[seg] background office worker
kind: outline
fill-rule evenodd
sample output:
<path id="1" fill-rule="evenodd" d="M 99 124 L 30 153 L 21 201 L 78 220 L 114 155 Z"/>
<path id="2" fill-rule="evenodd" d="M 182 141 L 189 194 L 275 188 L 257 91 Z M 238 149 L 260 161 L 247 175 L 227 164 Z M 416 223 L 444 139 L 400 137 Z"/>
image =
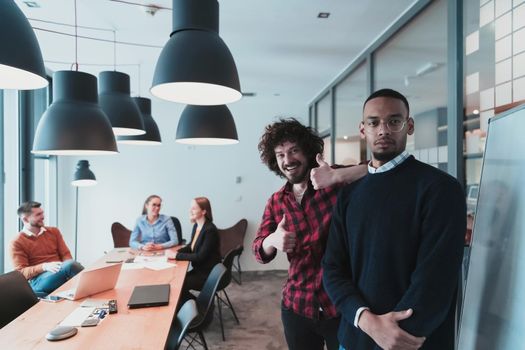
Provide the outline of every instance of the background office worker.
<path id="1" fill-rule="evenodd" d="M 142 216 L 137 219 L 135 227 L 132 232 L 130 238 L 130 245 L 133 249 L 150 251 L 169 248 L 178 244 L 177 233 L 172 220 L 170 216 L 160 214 L 162 199 L 157 195 L 151 195 L 145 199 L 143 207 Z"/>
<path id="2" fill-rule="evenodd" d="M 23 229 L 15 238 L 11 243 L 10 251 L 14 267 L 24 275 L 37 295 L 42 296 L 46 295 L 52 292 L 83 269 L 81 264 L 73 260 L 70 251 L 66 245 L 60 232 L 57 227 L 44 227 L 44 213 L 40 203 L 33 201 L 22 203 L 17 212 L 23 224 Z"/>
<path id="3" fill-rule="evenodd" d="M 328 294 L 343 316 L 338 335 L 342 347 L 347 350 L 396 349 L 454 350 L 455 318 L 455 301 L 466 227 L 466 214 L 465 199 L 461 186 L 455 178 L 431 166 L 418 161 L 405 151 L 407 136 L 414 132 L 414 120 L 409 117 L 409 106 L 405 97 L 394 90 L 384 89 L 372 94 L 365 102 L 360 130 L 361 138 L 365 139 L 372 154 L 368 175 L 341 190 L 333 215 L 327 247 L 323 260 L 323 281 Z"/>
<path id="4" fill-rule="evenodd" d="M 191 201 L 189 214 L 191 223 L 194 223 L 190 243 L 173 254 L 169 257 L 178 260 L 191 261 L 191 269 L 186 276 L 179 305 L 181 305 L 192 296 L 189 290 L 201 290 L 210 272 L 217 263 L 221 262 L 221 258 L 219 248 L 219 239 L 217 229 L 213 223 L 213 219 L 210 201 L 205 197 L 197 197 Z"/>

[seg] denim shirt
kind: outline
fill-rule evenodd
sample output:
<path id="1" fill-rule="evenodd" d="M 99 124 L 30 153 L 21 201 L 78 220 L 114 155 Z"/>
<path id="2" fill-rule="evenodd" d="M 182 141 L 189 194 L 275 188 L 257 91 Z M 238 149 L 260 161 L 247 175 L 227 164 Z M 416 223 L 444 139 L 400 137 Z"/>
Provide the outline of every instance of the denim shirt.
<path id="1" fill-rule="evenodd" d="M 162 248 L 168 248 L 178 244 L 177 233 L 172 220 L 171 217 L 161 214 L 156 221 L 152 224 L 149 223 L 146 215 L 143 215 L 137 219 L 136 225 L 131 234 L 130 239 L 130 247 L 134 249 L 141 249 L 146 243 L 150 242 L 158 244 L 162 244 Z"/>

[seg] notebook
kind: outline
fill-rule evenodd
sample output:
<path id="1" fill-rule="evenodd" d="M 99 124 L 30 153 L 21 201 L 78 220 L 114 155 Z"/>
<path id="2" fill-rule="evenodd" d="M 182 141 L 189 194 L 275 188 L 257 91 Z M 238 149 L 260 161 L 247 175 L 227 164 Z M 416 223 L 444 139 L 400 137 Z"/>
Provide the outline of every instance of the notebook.
<path id="1" fill-rule="evenodd" d="M 128 302 L 128 306 L 130 309 L 148 307 L 169 305 L 170 288 L 170 284 L 161 284 L 159 285 L 152 285 L 136 286 L 133 291 L 131 296 Z"/>
<path id="2" fill-rule="evenodd" d="M 117 282 L 122 266 L 120 263 L 102 267 L 100 268 L 82 271 L 79 276 L 76 288 L 54 293 L 52 294 L 71 300 L 76 300 L 114 288 Z"/>

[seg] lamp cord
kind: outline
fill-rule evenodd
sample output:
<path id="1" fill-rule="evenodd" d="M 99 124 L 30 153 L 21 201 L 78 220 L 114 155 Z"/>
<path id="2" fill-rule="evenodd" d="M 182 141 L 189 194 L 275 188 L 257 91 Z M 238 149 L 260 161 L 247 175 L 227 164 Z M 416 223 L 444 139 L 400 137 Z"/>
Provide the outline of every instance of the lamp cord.
<path id="1" fill-rule="evenodd" d="M 120 41 L 115 42 L 120 45 L 126 45 L 142 47 L 151 48 L 162 49 L 164 46 L 130 42 Z M 75 36 L 74 34 L 70 34 L 65 32 L 54 30 L 32 26 L 32 29 L 46 32 L 56 34 L 67 36 Z M 92 36 L 79 35 L 78 37 L 83 39 L 92 40 L 103 42 L 113 43 L 113 40 L 94 37 Z M 80 28 L 88 28 L 84 27 L 80 26 Z"/>
<path id="2" fill-rule="evenodd" d="M 113 30 L 113 42 L 114 58 L 114 71 L 116 71 L 117 52 L 116 51 L 116 30 Z"/>
<path id="3" fill-rule="evenodd" d="M 141 63 L 139 63 L 138 66 L 138 97 L 140 97 L 141 93 Z"/>
<path id="4" fill-rule="evenodd" d="M 76 69 L 77 72 L 78 70 L 78 32 L 77 13 L 77 0 L 74 0 L 74 10 L 75 30 L 75 61 L 74 65 Z"/>

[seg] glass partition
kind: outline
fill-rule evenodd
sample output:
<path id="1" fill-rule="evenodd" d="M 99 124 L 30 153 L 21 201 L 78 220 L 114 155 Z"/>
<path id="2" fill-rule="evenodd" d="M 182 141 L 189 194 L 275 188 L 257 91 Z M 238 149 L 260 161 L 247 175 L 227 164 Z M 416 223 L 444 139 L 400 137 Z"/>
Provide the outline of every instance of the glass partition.
<path id="1" fill-rule="evenodd" d="M 434 2 L 374 53 L 374 89 L 391 88 L 403 93 L 409 101 L 411 110 L 410 115 L 415 119 L 415 134 L 408 137 L 407 150 L 418 159 L 446 171 L 448 159 L 447 152 L 447 36 L 447 1 L 442 0 Z"/>
<path id="2" fill-rule="evenodd" d="M 343 165 L 357 164 L 366 157 L 366 144 L 361 139 L 359 133 L 359 124 L 362 119 L 362 106 L 364 101 L 368 95 L 366 64 L 363 63 L 344 80 L 336 86 L 336 90 L 335 95 L 336 99 L 335 106 L 335 163 Z"/>
<path id="3" fill-rule="evenodd" d="M 317 104 L 316 113 L 316 125 L 317 131 L 321 134 L 329 133 L 331 129 L 331 93 L 327 93 Z"/>
<path id="4" fill-rule="evenodd" d="M 464 41 L 464 98 L 465 104 L 463 120 L 465 172 L 467 193 L 476 193 L 479 185 L 489 118 L 525 102 L 525 1 L 465 0 L 464 5 L 463 37 Z M 469 213 L 473 217 L 476 207 L 477 195 L 470 198 Z"/>

